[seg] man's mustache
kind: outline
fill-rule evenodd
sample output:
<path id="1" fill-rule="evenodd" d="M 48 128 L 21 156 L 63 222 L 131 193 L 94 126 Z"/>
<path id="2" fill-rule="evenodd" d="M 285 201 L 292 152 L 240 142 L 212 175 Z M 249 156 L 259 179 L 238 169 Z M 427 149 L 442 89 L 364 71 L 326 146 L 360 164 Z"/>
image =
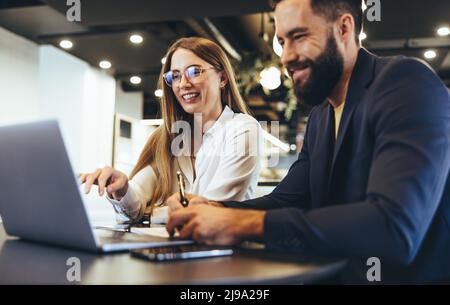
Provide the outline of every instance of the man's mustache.
<path id="1" fill-rule="evenodd" d="M 309 67 L 314 65 L 314 62 L 311 60 L 302 60 L 304 61 L 300 61 L 289 63 L 288 62 L 287 68 L 289 72 L 291 75 L 297 70 L 305 69 Z"/>

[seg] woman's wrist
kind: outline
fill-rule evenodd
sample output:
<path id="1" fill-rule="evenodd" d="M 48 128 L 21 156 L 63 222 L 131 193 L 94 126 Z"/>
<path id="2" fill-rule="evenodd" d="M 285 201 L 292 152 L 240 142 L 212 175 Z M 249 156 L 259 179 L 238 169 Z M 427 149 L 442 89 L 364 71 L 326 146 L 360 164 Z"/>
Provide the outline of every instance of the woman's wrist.
<path id="1" fill-rule="evenodd" d="M 128 183 L 123 187 L 123 188 L 117 191 L 110 194 L 110 197 L 114 199 L 115 200 L 119 201 L 125 196 L 128 191 L 129 186 Z"/>

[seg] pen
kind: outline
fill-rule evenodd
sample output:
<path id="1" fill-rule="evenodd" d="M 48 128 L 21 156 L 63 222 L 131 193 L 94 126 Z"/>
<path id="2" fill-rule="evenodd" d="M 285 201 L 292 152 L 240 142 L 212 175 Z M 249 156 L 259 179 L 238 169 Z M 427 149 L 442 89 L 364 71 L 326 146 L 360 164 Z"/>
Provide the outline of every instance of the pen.
<path id="1" fill-rule="evenodd" d="M 183 207 L 187 207 L 189 203 L 185 195 L 185 189 L 184 180 L 182 175 L 180 171 L 177 171 L 178 184 L 179 188 L 180 201 Z"/>

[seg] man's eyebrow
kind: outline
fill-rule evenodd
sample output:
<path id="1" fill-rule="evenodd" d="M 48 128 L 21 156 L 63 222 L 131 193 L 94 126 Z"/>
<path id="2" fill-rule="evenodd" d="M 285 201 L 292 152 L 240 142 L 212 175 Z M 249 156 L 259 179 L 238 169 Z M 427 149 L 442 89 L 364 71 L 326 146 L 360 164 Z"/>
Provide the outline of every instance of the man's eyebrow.
<path id="1" fill-rule="evenodd" d="M 291 37 L 296 34 L 303 34 L 307 32 L 308 32 L 308 28 L 306 27 L 297 27 L 293 29 L 288 32 L 286 36 L 289 37 Z M 281 38 L 280 36 L 279 39 Z"/>

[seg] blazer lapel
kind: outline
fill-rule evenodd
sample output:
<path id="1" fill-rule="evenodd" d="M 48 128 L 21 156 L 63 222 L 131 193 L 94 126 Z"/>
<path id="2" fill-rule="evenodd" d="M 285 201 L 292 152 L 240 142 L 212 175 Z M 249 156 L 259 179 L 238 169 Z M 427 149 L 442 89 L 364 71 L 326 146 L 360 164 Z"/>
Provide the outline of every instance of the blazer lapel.
<path id="1" fill-rule="evenodd" d="M 363 48 L 361 48 L 351 77 L 340 124 L 332 161 L 330 176 L 332 175 L 336 160 L 337 157 L 340 151 L 350 122 L 355 109 L 359 102 L 362 95 L 373 78 L 375 60 L 374 55 L 370 53 Z"/>
<path id="2" fill-rule="evenodd" d="M 312 185 L 313 189 L 311 194 L 314 194 L 313 202 L 316 208 L 324 205 L 327 201 L 327 193 L 323 190 L 327 190 L 329 182 L 331 164 L 333 156 L 335 135 L 334 132 L 335 128 L 334 127 L 335 122 L 334 119 L 334 112 L 332 107 L 327 101 L 326 104 L 322 109 L 316 136 L 315 135 L 316 141 L 314 151 L 311 155 L 311 164 L 314 170 L 311 171 L 313 184 Z"/>
<path id="3" fill-rule="evenodd" d="M 348 128 L 348 126 L 354 111 L 360 100 L 361 95 L 365 91 L 367 86 L 372 79 L 374 67 L 374 60 L 373 55 L 368 52 L 363 48 L 361 48 L 351 77 L 341 120 L 333 158 L 333 165 L 340 150 L 344 138 Z"/>

